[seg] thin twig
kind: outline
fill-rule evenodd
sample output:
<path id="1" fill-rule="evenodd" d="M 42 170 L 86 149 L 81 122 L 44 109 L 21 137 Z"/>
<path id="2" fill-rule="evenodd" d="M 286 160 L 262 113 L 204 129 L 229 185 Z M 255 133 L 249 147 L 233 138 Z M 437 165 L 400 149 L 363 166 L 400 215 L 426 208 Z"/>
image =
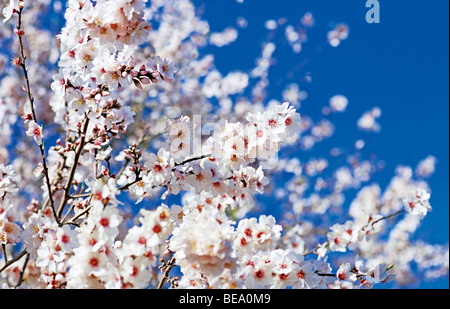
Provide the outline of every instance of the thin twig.
<path id="1" fill-rule="evenodd" d="M 383 220 L 388 219 L 392 217 L 396 216 L 406 211 L 404 210 L 406 209 L 402 209 L 392 214 L 378 219 L 372 222 L 371 221 L 372 226 L 376 223 L 377 223 Z"/>
<path id="2" fill-rule="evenodd" d="M 6 249 L 6 245 L 4 244 L 2 244 L 2 246 L 4 254 L 5 262 L 8 262 L 8 259 Z"/>
<path id="3" fill-rule="evenodd" d="M 18 12 L 18 21 L 17 30 L 19 42 L 20 62 L 20 66 L 22 69 L 25 78 L 26 84 L 26 91 L 30 103 L 30 107 L 32 112 L 32 116 L 35 123 L 38 123 L 35 111 L 34 98 L 31 92 L 30 81 L 29 82 L 28 71 L 26 65 L 26 57 L 24 53 L 24 47 L 22 37 L 24 33 L 21 29 L 22 21 L 22 16 L 23 8 L 20 8 Z M 53 214 L 58 225 L 60 225 L 60 221 L 55 212 L 54 203 L 49 176 L 49 173 L 45 157 L 44 145 L 42 142 L 39 146 L 44 173 L 46 181 L 50 204 L 52 208 Z"/>
<path id="4" fill-rule="evenodd" d="M 64 224 L 71 224 L 76 225 L 78 224 L 74 221 L 76 220 L 80 217 L 88 212 L 89 212 L 89 211 L 92 207 L 92 205 L 89 206 L 85 208 L 87 209 L 85 209 L 81 211 L 73 217 L 69 219 L 71 220 L 65 222 Z"/>
<path id="5" fill-rule="evenodd" d="M 305 252 L 304 254 L 303 252 L 303 256 L 305 256 L 315 252 L 319 247 L 319 243 L 316 247 L 310 250 Z"/>
<path id="6" fill-rule="evenodd" d="M 207 155 L 202 155 L 197 157 L 193 157 L 185 160 L 179 163 L 174 164 L 174 166 L 171 171 L 175 171 L 177 166 L 182 166 L 187 163 L 194 161 L 203 159 L 212 156 L 209 154 L 205 154 Z M 141 178 L 140 175 L 136 175 L 138 176 L 131 182 L 126 184 L 119 188 L 117 189 L 120 191 L 126 190 L 127 189 L 131 186 L 137 183 L 142 180 L 142 176 Z M 157 186 L 152 187 L 155 188 L 159 186 Z"/>
<path id="7" fill-rule="evenodd" d="M 28 254 L 27 252 L 26 258 L 21 271 L 20 274 L 20 276 L 17 284 L 16 287 L 19 287 L 23 281 L 23 277 L 29 260 L 30 256 L 29 252 Z"/>
<path id="8" fill-rule="evenodd" d="M 78 147 L 75 151 L 74 161 L 70 171 L 69 176 L 65 185 L 63 189 L 64 189 L 64 195 L 59 206 L 57 213 L 57 217 L 60 218 L 62 215 L 62 213 L 66 204 L 70 197 L 69 193 L 78 163 L 81 153 L 85 145 L 85 139 L 89 122 L 89 119 L 86 115 L 85 118 L 83 122 L 82 129 L 81 138 Z"/>
<path id="9" fill-rule="evenodd" d="M 211 156 L 211 154 L 204 154 L 206 155 L 202 155 L 197 157 L 193 157 L 185 160 L 179 163 L 174 164 L 174 167 L 181 166 L 185 164 L 196 160 L 200 160 Z"/>
<path id="10" fill-rule="evenodd" d="M 170 272 L 173 267 L 174 267 L 175 263 L 175 257 L 171 257 L 173 258 L 165 265 L 165 270 L 164 274 L 159 283 L 157 287 L 157 289 L 162 289 L 163 286 L 166 280 L 170 278 L 169 275 Z"/>
<path id="11" fill-rule="evenodd" d="M 22 258 L 27 252 L 25 248 L 22 252 L 21 252 L 15 257 L 7 261 L 0 269 L 0 273 L 2 272 L 11 265 Z"/>

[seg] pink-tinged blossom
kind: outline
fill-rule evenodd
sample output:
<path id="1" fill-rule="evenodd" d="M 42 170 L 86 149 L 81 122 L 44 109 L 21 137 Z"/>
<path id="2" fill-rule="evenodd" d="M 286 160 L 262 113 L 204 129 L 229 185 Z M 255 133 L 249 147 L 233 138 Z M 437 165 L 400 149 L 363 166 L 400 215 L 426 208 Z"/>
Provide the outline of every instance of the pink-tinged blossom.
<path id="1" fill-rule="evenodd" d="M 113 206 L 105 207 L 101 204 L 95 204 L 92 209 L 89 217 L 88 224 L 94 229 L 98 229 L 98 233 L 112 239 L 117 236 L 119 230 L 118 228 L 120 223 L 122 222 L 122 218 L 117 208 Z"/>
<path id="2" fill-rule="evenodd" d="M 329 103 L 332 111 L 335 112 L 344 112 L 346 109 L 348 104 L 348 100 L 345 96 L 341 95 L 336 95 L 331 98 Z"/>
<path id="3" fill-rule="evenodd" d="M 28 128 L 26 132 L 27 135 L 33 137 L 35 141 L 38 145 L 42 145 L 43 132 L 42 127 L 35 122 L 34 121 L 30 121 L 28 124 Z"/>
<path id="4" fill-rule="evenodd" d="M 57 225 L 51 222 L 49 218 L 37 213 L 30 216 L 27 222 L 23 226 L 24 231 L 23 234 L 23 239 L 26 246 L 27 251 L 31 254 L 32 257 L 37 254 L 37 250 L 48 234 L 51 233 L 57 229 Z"/>
<path id="5" fill-rule="evenodd" d="M 232 236 L 233 231 L 232 222 L 223 213 L 213 209 L 209 209 L 205 207 L 198 211 L 193 211 L 185 215 L 181 224 L 173 230 L 172 236 L 169 246 L 169 250 L 175 252 L 175 257 L 182 269 L 192 264 L 198 264 L 203 270 L 206 276 L 212 277 L 220 273 L 229 258 L 231 253 L 228 243 Z"/>
<path id="6" fill-rule="evenodd" d="M 292 284 L 292 288 L 303 289 L 308 289 L 319 288 L 321 280 L 319 276 L 315 271 L 313 263 L 306 261 L 298 261 L 295 263 L 293 263 L 292 270 L 292 275 L 295 279 Z"/>
<path id="7" fill-rule="evenodd" d="M 4 23 L 8 21 L 12 16 L 14 13 L 15 12 L 19 10 L 19 2 L 22 2 L 18 0 L 10 0 L 8 5 L 3 8 L 2 13 L 4 17 L 3 21 Z"/>
<path id="8" fill-rule="evenodd" d="M 175 78 L 175 74 L 177 71 L 177 69 L 171 60 L 165 57 L 161 59 L 160 57 L 156 57 L 155 60 L 157 70 L 163 79 L 170 81 Z"/>
<path id="9" fill-rule="evenodd" d="M 15 223 L 16 222 L 11 222 L 3 220 L 0 220 L 0 241 L 3 245 L 8 244 L 12 244 L 16 243 L 20 241 L 20 235 L 21 231 L 20 226 Z"/>
<path id="10" fill-rule="evenodd" d="M 364 113 L 359 119 L 357 123 L 359 129 L 364 131 L 368 131 L 377 132 L 381 130 L 381 126 L 375 120 L 381 116 L 381 112 L 380 108 L 376 107 L 371 110 Z"/>
<path id="11" fill-rule="evenodd" d="M 336 47 L 340 45 L 342 41 L 346 40 L 348 38 L 349 34 L 349 29 L 348 25 L 341 23 L 336 25 L 333 29 L 328 32 L 327 35 L 328 42 L 332 47 Z"/>
<path id="12" fill-rule="evenodd" d="M 342 264 L 341 264 L 336 274 L 336 276 L 338 280 L 353 281 L 357 280 L 357 279 L 356 275 L 351 266 L 350 263 L 344 263 Z"/>
<path id="13" fill-rule="evenodd" d="M 269 288 L 272 284 L 273 280 L 272 273 L 272 269 L 271 258 L 268 252 L 262 251 L 256 251 L 256 254 L 247 255 L 242 258 L 244 265 L 241 271 L 240 278 L 242 279 L 245 286 L 251 289 L 258 289 Z"/>
<path id="14" fill-rule="evenodd" d="M 56 236 L 57 240 L 56 241 L 61 250 L 66 253 L 71 253 L 73 249 L 77 247 L 78 243 L 77 238 L 77 232 L 73 229 L 71 229 L 69 225 L 65 225 L 61 228 L 58 228 L 56 232 Z"/>
<path id="15" fill-rule="evenodd" d="M 238 256 L 242 256 L 260 250 L 270 250 L 274 248 L 277 240 L 281 237 L 281 226 L 277 225 L 274 217 L 270 216 L 261 215 L 258 221 L 256 218 L 244 219 L 240 220 L 236 230 L 235 239 L 233 243 L 233 248 Z"/>
<path id="16" fill-rule="evenodd" d="M 415 194 L 416 195 L 411 195 L 410 197 L 403 199 L 403 202 L 405 206 L 405 209 L 412 214 L 416 215 L 423 218 L 432 209 L 430 204 L 429 201 L 431 195 L 425 189 L 421 188 L 417 188 Z"/>
<path id="17" fill-rule="evenodd" d="M 0 163 L 0 197 L 3 198 L 6 194 L 10 193 L 14 193 L 18 191 L 18 188 L 16 183 L 18 180 L 18 178 L 16 174 L 12 165 L 5 165 L 2 163 Z"/>

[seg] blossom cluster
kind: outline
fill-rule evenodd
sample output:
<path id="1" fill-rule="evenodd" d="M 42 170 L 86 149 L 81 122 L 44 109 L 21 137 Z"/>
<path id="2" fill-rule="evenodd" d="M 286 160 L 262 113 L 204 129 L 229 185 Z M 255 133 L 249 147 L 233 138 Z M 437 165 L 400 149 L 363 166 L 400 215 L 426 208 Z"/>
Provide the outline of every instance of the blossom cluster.
<path id="1" fill-rule="evenodd" d="M 305 12 L 297 26 L 284 19 L 268 20 L 264 25 L 269 34 L 253 67 L 246 72 L 236 70 L 223 74 L 216 66 L 212 55 L 202 53 L 202 47 L 227 47 L 239 38 L 239 30 L 233 25 L 216 31 L 198 15 L 194 4 L 187 0 L 152 1 L 142 0 L 69 0 L 63 16 L 65 25 L 56 36 L 34 22 L 51 7 L 48 0 L 27 1 L 11 0 L 3 6 L 3 23 L 0 28 L 0 43 L 8 47 L 13 55 L 0 55 L 0 111 L 0 281 L 2 288 L 162 288 L 169 281 L 171 288 L 367 288 L 383 284 L 408 285 L 414 278 L 413 265 L 419 265 L 418 276 L 436 278 L 448 275 L 448 245 L 435 245 L 415 240 L 412 235 L 431 209 L 431 190 L 425 180 L 435 171 L 436 158 L 429 155 L 414 168 L 399 165 L 387 188 L 371 182 L 372 176 L 382 168 L 382 162 L 364 156 L 365 140 L 356 139 L 354 151 L 345 152 L 338 148 L 330 149 L 330 157 L 308 157 L 308 150 L 333 135 L 335 127 L 328 116 L 347 111 L 350 102 L 343 94 L 334 95 L 322 109 L 322 118 L 318 120 L 300 112 L 302 103 L 309 95 L 297 83 L 290 83 L 283 88 L 279 100 L 268 100 L 270 69 L 276 62 L 276 32 L 281 33 L 294 53 L 300 53 L 308 40 L 308 30 L 315 25 L 313 13 Z M 370 134 L 378 132 L 381 109 L 376 107 L 361 116 L 355 127 Z M 349 27 L 341 22 L 328 32 L 328 43 L 335 48 L 349 37 Z M 245 28 L 246 21 L 242 16 L 237 23 L 239 28 Z M 352 190 L 356 193 L 350 202 L 346 193 Z M 341 163 L 331 172 L 336 157 Z"/>

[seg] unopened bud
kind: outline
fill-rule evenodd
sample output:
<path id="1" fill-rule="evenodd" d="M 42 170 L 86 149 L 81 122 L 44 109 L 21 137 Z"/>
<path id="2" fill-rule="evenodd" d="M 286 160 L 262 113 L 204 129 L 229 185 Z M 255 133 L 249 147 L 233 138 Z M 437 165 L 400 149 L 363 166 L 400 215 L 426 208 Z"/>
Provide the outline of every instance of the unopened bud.
<path id="1" fill-rule="evenodd" d="M 20 66 L 21 64 L 20 58 L 18 57 L 14 57 L 11 62 L 12 64 L 12 65 L 16 66 Z"/>
<path id="2" fill-rule="evenodd" d="M 145 85 L 147 85 L 151 83 L 150 79 L 148 77 L 144 76 L 140 78 L 141 83 Z"/>
<path id="3" fill-rule="evenodd" d="M 25 33 L 26 32 L 20 29 L 15 29 L 15 35 L 16 33 L 19 37 L 24 35 Z"/>

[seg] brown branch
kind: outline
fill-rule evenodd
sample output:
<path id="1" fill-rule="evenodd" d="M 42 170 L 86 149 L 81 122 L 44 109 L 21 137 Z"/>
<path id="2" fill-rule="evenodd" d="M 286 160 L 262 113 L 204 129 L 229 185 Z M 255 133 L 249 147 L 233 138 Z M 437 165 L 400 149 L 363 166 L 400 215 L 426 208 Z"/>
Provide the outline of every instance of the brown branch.
<path id="1" fill-rule="evenodd" d="M 90 205 L 85 208 L 85 209 L 81 211 L 69 220 L 65 222 L 64 223 L 64 224 L 68 224 L 77 225 L 76 220 L 85 214 L 89 212 L 92 207 L 92 205 Z"/>
<path id="2" fill-rule="evenodd" d="M 308 254 L 315 253 L 319 247 L 319 243 L 316 247 L 310 250 L 305 252 L 304 254 L 303 252 L 303 256 L 310 255 Z"/>
<path id="3" fill-rule="evenodd" d="M 84 121 L 83 121 L 81 137 L 78 147 L 75 151 L 75 155 L 73 164 L 69 173 L 69 176 L 66 183 L 64 187 L 64 195 L 59 206 L 56 216 L 59 218 L 61 218 L 64 208 L 66 204 L 70 197 L 69 193 L 78 163 L 81 153 L 85 145 L 85 140 L 88 126 L 89 122 L 89 119 L 86 114 Z"/>
<path id="4" fill-rule="evenodd" d="M 166 280 L 170 279 L 169 273 L 174 266 L 175 264 L 175 257 L 171 257 L 173 258 L 166 264 L 164 260 L 162 258 L 162 264 L 163 262 L 162 269 L 165 269 L 164 274 L 159 283 L 157 287 L 157 289 L 162 289 L 163 286 Z"/>
<path id="5" fill-rule="evenodd" d="M 377 223 L 383 220 L 388 219 L 392 217 L 396 216 L 406 211 L 404 210 L 406 209 L 402 209 L 390 215 L 388 215 L 384 217 L 378 219 L 372 222 L 371 221 L 372 226 L 376 223 Z M 363 228 L 365 228 L 369 225 L 367 225 Z"/>
<path id="6" fill-rule="evenodd" d="M 179 163 L 174 164 L 174 165 L 171 170 L 171 171 L 175 171 L 178 166 L 182 166 L 187 163 L 194 161 L 203 159 L 212 156 L 209 154 L 205 154 L 207 155 L 202 155 L 197 157 L 193 157 L 185 160 Z M 142 177 L 138 174 L 137 173 L 135 180 L 122 186 L 123 187 L 118 188 L 119 191 L 122 191 L 127 189 L 134 184 L 135 184 L 142 180 Z M 157 186 L 152 187 L 155 188 L 159 186 Z"/>
<path id="7" fill-rule="evenodd" d="M 22 16 L 23 8 L 21 7 L 18 12 L 18 16 L 17 33 L 19 41 L 19 48 L 20 56 L 19 54 L 20 62 L 20 66 L 22 69 L 25 78 L 26 84 L 26 91 L 30 105 L 32 113 L 33 120 L 37 123 L 37 119 L 35 111 L 34 98 L 31 92 L 30 81 L 29 82 L 28 71 L 26 65 L 26 57 L 24 53 L 24 48 L 22 36 L 24 35 L 24 31 L 21 29 L 22 23 Z M 54 217 L 58 225 L 61 225 L 60 221 L 55 212 L 53 196 L 49 177 L 49 173 L 45 157 L 44 145 L 42 142 L 39 146 L 44 173 L 49 197 L 49 201 L 53 212 Z"/>
<path id="8" fill-rule="evenodd" d="M 26 252 L 28 251 L 24 250 L 21 252 L 15 257 L 7 261 L 0 269 L 0 273 L 2 272 L 11 265 L 22 258 L 22 257 L 28 253 Z"/>
<path id="9" fill-rule="evenodd" d="M 122 186 L 123 187 L 118 188 L 119 191 L 122 191 L 127 189 L 134 184 L 137 183 L 143 179 L 140 177 L 137 178 L 133 181 Z"/>
<path id="10" fill-rule="evenodd" d="M 28 262 L 29 262 L 30 255 L 28 252 L 26 255 L 26 258 L 21 270 L 18 282 L 16 285 L 16 288 L 19 287 L 24 280 L 23 276 L 24 276 Z"/>
<path id="11" fill-rule="evenodd" d="M 193 157 L 185 160 L 179 163 L 174 164 L 174 168 L 172 169 L 173 171 L 175 167 L 184 165 L 185 164 L 196 160 L 200 160 L 211 156 L 211 154 L 205 154 L 207 155 L 202 155 L 197 157 Z"/>

